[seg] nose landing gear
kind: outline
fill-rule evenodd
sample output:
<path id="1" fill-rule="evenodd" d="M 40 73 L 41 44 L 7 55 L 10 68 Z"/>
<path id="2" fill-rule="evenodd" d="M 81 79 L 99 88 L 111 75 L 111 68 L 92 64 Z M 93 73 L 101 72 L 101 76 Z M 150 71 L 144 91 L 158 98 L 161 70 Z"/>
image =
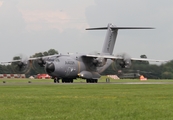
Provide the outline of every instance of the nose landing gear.
<path id="1" fill-rule="evenodd" d="M 59 78 L 54 77 L 56 78 L 54 78 L 54 83 L 59 83 Z"/>

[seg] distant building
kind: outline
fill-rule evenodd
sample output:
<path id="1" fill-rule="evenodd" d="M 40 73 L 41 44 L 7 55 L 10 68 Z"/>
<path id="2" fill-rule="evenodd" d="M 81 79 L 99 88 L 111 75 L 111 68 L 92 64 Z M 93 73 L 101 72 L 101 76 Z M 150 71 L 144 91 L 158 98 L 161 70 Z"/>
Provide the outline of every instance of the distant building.
<path id="1" fill-rule="evenodd" d="M 0 78 L 26 78 L 25 74 L 0 74 Z"/>

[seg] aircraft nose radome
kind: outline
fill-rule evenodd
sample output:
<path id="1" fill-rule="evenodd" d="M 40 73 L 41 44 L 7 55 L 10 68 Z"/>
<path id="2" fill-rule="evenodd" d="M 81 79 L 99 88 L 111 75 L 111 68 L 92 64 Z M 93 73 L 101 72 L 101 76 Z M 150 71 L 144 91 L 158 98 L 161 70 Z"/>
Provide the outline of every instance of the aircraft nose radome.
<path id="1" fill-rule="evenodd" d="M 49 74 L 50 73 L 51 73 L 55 71 L 55 65 L 52 63 L 48 64 L 47 63 L 46 70 Z"/>

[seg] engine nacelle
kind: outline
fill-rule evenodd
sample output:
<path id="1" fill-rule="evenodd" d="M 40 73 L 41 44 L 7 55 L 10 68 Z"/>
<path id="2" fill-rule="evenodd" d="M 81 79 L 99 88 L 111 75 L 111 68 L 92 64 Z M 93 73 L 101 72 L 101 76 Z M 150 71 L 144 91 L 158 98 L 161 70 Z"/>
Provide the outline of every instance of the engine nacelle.
<path id="1" fill-rule="evenodd" d="M 44 59 L 42 59 L 42 58 L 38 60 L 38 65 L 39 63 L 40 67 L 44 67 L 46 63 Z"/>
<path id="2" fill-rule="evenodd" d="M 95 60 L 94 58 L 93 64 L 97 67 L 103 67 L 106 63 L 107 59 L 103 58 L 96 58 Z"/>
<path id="3" fill-rule="evenodd" d="M 131 60 L 121 60 L 123 61 L 119 62 L 119 64 L 121 67 L 122 68 L 129 68 L 131 65 Z"/>

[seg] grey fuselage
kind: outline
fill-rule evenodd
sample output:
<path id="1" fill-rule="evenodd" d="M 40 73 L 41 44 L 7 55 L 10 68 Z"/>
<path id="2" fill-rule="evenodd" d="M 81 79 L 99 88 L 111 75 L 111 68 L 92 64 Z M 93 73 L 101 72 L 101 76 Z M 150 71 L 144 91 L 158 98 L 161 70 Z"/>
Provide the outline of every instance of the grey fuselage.
<path id="1" fill-rule="evenodd" d="M 113 61 L 111 60 L 107 60 L 106 64 L 102 67 L 98 67 L 93 64 L 93 58 L 86 57 L 82 54 L 81 54 L 75 53 L 77 54 L 61 55 L 57 57 L 53 59 L 55 60 L 50 63 L 54 66 L 54 70 L 50 71 L 47 70 L 47 64 L 45 67 L 46 70 L 49 75 L 54 77 L 61 78 L 74 78 L 72 79 L 78 78 L 78 74 L 82 72 L 83 71 L 87 71 L 92 73 L 97 72 L 95 73 L 100 73 L 104 71 L 107 67 L 108 68 Z"/>

